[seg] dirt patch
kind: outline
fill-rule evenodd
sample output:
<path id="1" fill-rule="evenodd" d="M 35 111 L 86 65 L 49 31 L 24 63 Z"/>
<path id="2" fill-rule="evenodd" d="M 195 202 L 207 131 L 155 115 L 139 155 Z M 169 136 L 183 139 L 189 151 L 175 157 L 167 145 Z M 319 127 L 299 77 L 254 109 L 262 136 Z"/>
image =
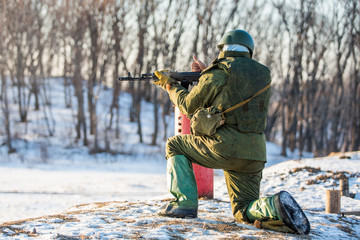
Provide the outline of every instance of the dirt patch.
<path id="1" fill-rule="evenodd" d="M 344 232 L 351 235 L 354 235 L 354 231 L 350 228 L 347 226 L 340 225 L 336 226 L 339 227 L 337 228 Z"/>
<path id="2" fill-rule="evenodd" d="M 142 236 L 141 231 L 139 232 L 135 231 L 130 234 L 127 234 L 123 236 L 120 237 L 119 235 L 119 238 L 124 239 L 144 239 Z"/>
<path id="3" fill-rule="evenodd" d="M 10 226 L 2 227 L 0 225 L 0 232 L 8 236 L 12 237 L 20 235 L 20 234 L 24 234 L 30 237 L 37 237 L 36 231 L 31 232 L 23 229 L 22 228 L 18 228 Z"/>
<path id="4" fill-rule="evenodd" d="M 79 210 L 66 212 L 65 214 L 68 215 L 70 214 L 71 215 L 88 214 L 87 213 L 99 212 L 99 210 L 95 209 L 97 210 Z M 59 215 L 52 215 L 45 218 L 53 218 Z"/>
<path id="5" fill-rule="evenodd" d="M 307 167 L 301 167 L 299 168 L 295 168 L 289 171 L 289 175 L 299 172 L 309 172 L 311 176 L 317 175 L 315 178 L 306 180 L 306 184 L 309 185 L 317 184 L 321 183 L 325 183 L 327 180 L 332 179 L 336 181 L 338 181 L 341 179 L 350 178 L 354 178 L 359 177 L 360 173 L 357 172 L 353 173 L 345 171 L 335 171 L 337 172 L 329 171 L 322 171 L 319 166 L 319 168 Z M 338 182 L 334 182 L 334 186 L 339 186 Z M 281 177 L 282 180 L 285 180 L 286 177 Z"/>
<path id="6" fill-rule="evenodd" d="M 218 232 L 227 233 L 229 232 L 242 230 L 246 229 L 246 228 L 238 226 L 237 224 L 233 223 L 220 222 L 218 223 L 214 223 L 208 224 L 210 223 L 204 223 L 203 228 L 204 229 L 209 230 L 213 230 Z"/>
<path id="7" fill-rule="evenodd" d="M 117 221 L 123 222 L 126 223 L 134 223 L 137 221 L 135 219 L 127 218 L 114 217 L 113 219 Z"/>
<path id="8" fill-rule="evenodd" d="M 320 166 L 319 168 L 307 167 L 301 167 L 299 168 L 295 168 L 291 170 L 290 170 L 289 174 L 290 174 L 303 171 L 307 171 L 311 173 L 317 174 L 317 173 L 321 172 Z"/>
<path id="9" fill-rule="evenodd" d="M 340 172 L 342 173 L 337 172 L 333 173 L 332 172 L 329 172 L 319 175 L 314 179 L 307 180 L 306 183 L 307 185 L 311 185 L 321 183 L 325 183 L 328 179 L 332 179 L 338 181 L 341 179 L 344 179 L 351 175 L 350 173 L 346 172 Z M 335 185 L 340 185 L 337 183 L 335 183 Z"/>
<path id="10" fill-rule="evenodd" d="M 78 222 L 80 221 L 76 218 L 72 216 L 60 214 L 58 215 L 53 215 L 52 218 L 58 218 L 64 220 L 66 222 Z"/>
<path id="11" fill-rule="evenodd" d="M 180 229 L 175 229 L 168 227 L 170 228 L 166 228 L 169 233 L 170 239 L 182 240 L 186 238 L 184 238 L 180 235 L 179 234 L 179 233 L 183 234 L 192 230 L 188 228 Z"/>
<path id="12" fill-rule="evenodd" d="M 55 237 L 56 240 L 76 240 L 91 239 L 85 236 L 77 237 L 60 234 L 57 234 Z"/>
<path id="13" fill-rule="evenodd" d="M 130 205 L 136 204 L 131 202 L 125 201 L 109 201 L 107 202 L 100 202 L 88 203 L 76 205 L 74 208 L 76 208 L 89 207 L 89 206 L 93 208 L 92 206 L 94 205 L 97 207 L 95 208 L 100 208 L 105 207 L 109 205 L 118 204 L 122 204 L 126 203 L 127 206 L 132 206 Z"/>
<path id="14" fill-rule="evenodd" d="M 332 152 L 327 156 L 330 157 L 338 157 L 340 159 L 351 159 L 351 156 L 346 154 L 347 153 L 339 152 Z"/>
<path id="15" fill-rule="evenodd" d="M 20 225 L 26 222 L 40 219 L 45 218 L 43 217 L 38 217 L 36 218 L 30 218 L 22 220 L 13 221 L 7 222 L 0 224 L 0 229 L 5 228 L 7 228 L 13 225 Z"/>

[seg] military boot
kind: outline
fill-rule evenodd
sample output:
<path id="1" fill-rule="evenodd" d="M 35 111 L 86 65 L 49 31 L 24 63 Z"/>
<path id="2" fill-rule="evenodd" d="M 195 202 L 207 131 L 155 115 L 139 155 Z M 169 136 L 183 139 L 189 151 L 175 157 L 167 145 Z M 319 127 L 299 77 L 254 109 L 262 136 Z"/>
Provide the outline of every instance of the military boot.
<path id="1" fill-rule="evenodd" d="M 310 230 L 310 224 L 306 216 L 299 205 L 296 201 L 288 192 L 284 191 L 280 191 L 280 192 L 270 197 L 266 197 L 258 199 L 250 203 L 247 209 L 246 214 L 247 218 L 251 221 L 259 220 L 261 221 L 265 219 L 274 220 L 281 220 L 288 227 L 296 233 L 303 234 L 308 234 Z"/>
<path id="2" fill-rule="evenodd" d="M 197 207 L 180 207 L 176 201 L 171 201 L 171 202 L 164 205 L 159 209 L 158 214 L 158 215 L 167 217 L 184 218 L 196 218 L 197 216 Z"/>
<path id="3" fill-rule="evenodd" d="M 172 157 L 167 160 L 167 181 L 168 189 L 172 195 L 177 199 L 166 204 L 159 209 L 158 214 L 161 216 L 173 217 L 182 218 L 197 218 L 198 198 L 197 187 L 195 178 L 191 162 L 187 160 L 184 155 L 178 155 L 173 157 Z"/>

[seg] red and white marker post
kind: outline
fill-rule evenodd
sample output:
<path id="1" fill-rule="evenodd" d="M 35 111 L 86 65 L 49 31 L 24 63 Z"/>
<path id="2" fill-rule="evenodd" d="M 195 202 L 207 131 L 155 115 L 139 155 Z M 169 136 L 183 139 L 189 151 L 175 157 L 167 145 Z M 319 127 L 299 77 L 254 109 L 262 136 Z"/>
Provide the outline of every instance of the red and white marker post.
<path id="1" fill-rule="evenodd" d="M 198 197 L 205 197 L 211 199 L 213 199 L 214 194 L 213 187 L 213 178 L 214 174 L 213 169 L 207 168 L 193 163 L 193 168 L 196 180 L 198 191 Z M 175 108 L 175 135 L 184 134 L 190 134 L 190 120 L 183 114 L 180 111 L 176 106 Z"/>

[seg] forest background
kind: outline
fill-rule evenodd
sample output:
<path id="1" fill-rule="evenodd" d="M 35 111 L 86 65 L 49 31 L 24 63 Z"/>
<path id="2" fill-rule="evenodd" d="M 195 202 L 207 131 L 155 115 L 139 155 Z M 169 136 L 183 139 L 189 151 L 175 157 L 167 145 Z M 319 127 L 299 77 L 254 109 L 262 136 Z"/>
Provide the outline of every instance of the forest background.
<path id="1" fill-rule="evenodd" d="M 189 72 L 193 54 L 208 64 L 218 55 L 216 44 L 227 30 L 244 29 L 253 36 L 255 43 L 254 59 L 268 66 L 272 72 L 273 85 L 266 132 L 267 140 L 279 143 L 282 147 L 282 155 L 287 156 L 287 148 L 291 151 L 298 149 L 301 157 L 304 151 L 312 152 L 316 156 L 324 156 L 331 152 L 360 150 L 360 4 L 358 0 L 256 0 L 252 1 L 238 0 L 96 0 L 92 1 L 48 0 L 0 0 L 0 70 L 1 90 L 0 94 L 1 122 L 0 135 L 10 154 L 17 151 L 13 143 L 23 137 L 18 133 L 18 128 L 26 129 L 31 111 L 44 111 L 46 137 L 56 136 L 55 126 L 58 120 L 53 117 L 52 108 L 51 87 L 55 80 L 63 85 L 65 107 L 74 108 L 73 131 L 67 136 L 73 141 L 88 147 L 91 153 L 113 152 L 112 141 L 123 137 L 120 130 L 120 95 L 126 91 L 132 95 L 132 105 L 129 109 L 129 120 L 136 123 L 139 142 L 144 142 L 141 115 L 144 100 L 153 103 L 154 118 L 152 139 L 145 144 L 157 145 L 161 128 L 165 139 L 169 122 L 165 119 L 174 110 L 166 94 L 149 83 L 142 82 L 118 83 L 117 78 L 130 72 L 134 76 L 160 69 L 168 69 Z M 110 88 L 114 91 L 107 109 L 98 109 L 99 93 Z M 108 112 L 106 124 L 99 124 L 99 112 Z M 17 106 L 17 116 L 12 115 L 11 106 Z"/>

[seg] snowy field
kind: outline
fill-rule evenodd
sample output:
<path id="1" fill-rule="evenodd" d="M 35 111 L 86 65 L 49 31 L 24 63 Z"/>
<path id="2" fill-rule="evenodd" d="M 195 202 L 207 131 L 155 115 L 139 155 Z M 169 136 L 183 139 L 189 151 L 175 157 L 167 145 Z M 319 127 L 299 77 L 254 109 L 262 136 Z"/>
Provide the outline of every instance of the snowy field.
<path id="1" fill-rule="evenodd" d="M 154 199 L 161 199 L 165 197 L 172 197 L 167 193 L 166 184 L 166 162 L 163 155 L 154 153 L 146 156 L 134 158 L 129 157 L 115 162 L 101 160 L 83 161 L 57 161 L 57 163 L 41 164 L 1 164 L 0 169 L 0 222 L 10 221 L 50 214 L 59 213 L 66 209 L 75 205 L 103 201 L 117 201 L 126 200 L 130 201 Z M 228 200 L 224 178 L 221 170 L 215 170 L 215 199 Z M 274 144 L 268 143 L 269 159 L 267 166 L 273 165 L 280 157 L 274 158 L 280 150 Z M 91 154 L 86 157 L 91 158 Z"/>
<path id="2" fill-rule="evenodd" d="M 258 230 L 251 225 L 235 222 L 232 216 L 225 184 L 221 171 L 215 170 L 215 200 L 200 200 L 199 215 L 197 219 L 173 219 L 156 216 L 156 212 L 166 199 L 172 197 L 166 192 L 165 161 L 150 160 L 144 163 L 138 160 L 133 162 L 98 164 L 77 169 L 66 169 L 60 166 L 41 165 L 30 168 L 5 166 L 0 167 L 1 181 L 1 210 L 0 239 L 10 239 L 10 235 L 17 239 L 27 239 L 33 237 L 37 239 L 136 239 L 140 238 L 151 239 L 234 239 L 238 238 L 273 239 L 304 239 L 298 235 L 284 234 L 263 230 Z M 360 217 L 347 215 L 325 214 L 325 190 L 339 188 L 339 181 L 336 176 L 341 173 L 349 178 L 350 191 L 355 197 L 341 197 L 341 212 L 360 211 L 360 152 L 346 154 L 351 159 L 340 159 L 339 156 L 311 159 L 291 160 L 269 166 L 265 169 L 261 189 L 261 196 L 271 195 L 281 190 L 288 190 L 304 209 L 312 226 L 309 239 L 359 239 L 360 231 Z M 269 152 L 276 147 L 272 144 L 268 144 Z M 20 220 L 31 217 L 32 219 Z"/>

